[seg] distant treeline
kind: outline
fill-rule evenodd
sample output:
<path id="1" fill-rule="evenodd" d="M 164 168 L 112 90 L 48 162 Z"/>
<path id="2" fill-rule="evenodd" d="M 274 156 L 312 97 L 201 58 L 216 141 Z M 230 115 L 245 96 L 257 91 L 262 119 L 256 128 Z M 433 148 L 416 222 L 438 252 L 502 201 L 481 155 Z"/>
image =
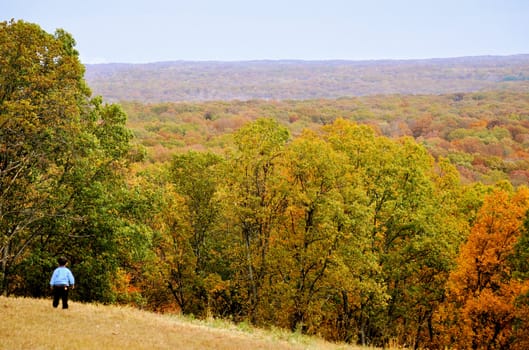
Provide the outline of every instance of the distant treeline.
<path id="1" fill-rule="evenodd" d="M 113 102 L 134 100 L 144 102 L 234 100 L 268 99 L 272 100 L 330 98 L 384 94 L 438 94 L 497 89 L 514 89 L 527 91 L 528 80 L 520 77 L 529 77 L 529 55 L 485 56 L 439 59 L 417 60 L 343 61 L 295 61 L 189 62 L 165 62 L 145 64 L 95 64 L 86 66 L 86 79 L 94 92 Z"/>

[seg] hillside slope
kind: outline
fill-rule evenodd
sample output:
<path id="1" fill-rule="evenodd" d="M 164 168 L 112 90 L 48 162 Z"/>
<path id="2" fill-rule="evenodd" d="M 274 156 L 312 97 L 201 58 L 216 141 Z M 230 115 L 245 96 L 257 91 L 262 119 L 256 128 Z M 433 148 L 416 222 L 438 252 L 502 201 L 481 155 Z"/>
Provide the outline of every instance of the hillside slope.
<path id="1" fill-rule="evenodd" d="M 529 79 L 529 54 L 508 56 L 485 56 L 438 59 L 410 60 L 339 61 L 302 61 L 298 60 L 219 62 L 192 62 L 184 61 L 141 64 L 100 64 L 86 65 L 86 80 L 96 95 L 102 95 L 108 102 L 125 101 L 153 102 L 268 99 L 277 100 L 294 99 L 298 100 L 384 94 L 437 94 L 498 89 L 527 90 Z"/>
<path id="2" fill-rule="evenodd" d="M 243 329 L 220 321 L 202 322 L 186 320 L 180 317 L 159 315 L 130 308 L 77 303 L 72 302 L 69 310 L 53 309 L 50 300 L 0 297 L 0 307 L 2 318 L 0 325 L 0 349 L 102 349 L 185 349 L 190 350 L 197 349 L 285 349 L 362 349 L 356 347 L 327 343 L 317 339 L 279 332 L 272 333 L 249 328 Z"/>

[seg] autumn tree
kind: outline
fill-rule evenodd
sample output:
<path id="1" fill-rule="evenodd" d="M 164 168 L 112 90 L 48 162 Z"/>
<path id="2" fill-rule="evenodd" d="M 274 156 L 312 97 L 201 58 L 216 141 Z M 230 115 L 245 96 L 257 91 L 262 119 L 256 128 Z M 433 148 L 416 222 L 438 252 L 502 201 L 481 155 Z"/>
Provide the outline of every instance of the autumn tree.
<path id="1" fill-rule="evenodd" d="M 82 80 L 83 70 L 73 46 L 73 38 L 63 31 L 57 31 L 55 35 L 50 35 L 34 24 L 12 21 L 0 23 L 0 179 L 1 273 L 0 292 L 7 292 L 10 272 L 16 263 L 22 259 L 39 233 L 37 226 L 52 216 L 60 216 L 60 207 L 54 205 L 54 189 L 60 184 L 63 170 L 68 164 L 68 157 L 72 154 L 70 132 L 75 130 L 82 106 L 77 103 L 88 97 L 89 91 Z"/>
<path id="2" fill-rule="evenodd" d="M 161 270 L 165 277 L 165 282 L 183 312 L 199 315 L 205 315 L 209 308 L 210 291 L 217 286 L 211 286 L 207 281 L 216 280 L 221 273 L 223 263 L 218 260 L 221 239 L 219 239 L 218 218 L 220 214 L 220 204 L 217 199 L 218 167 L 223 163 L 219 156 L 209 153 L 190 152 L 174 156 L 169 168 L 169 178 L 164 203 L 160 203 L 160 214 L 164 216 L 160 223 L 162 229 L 158 231 L 160 235 L 159 240 L 160 244 L 156 245 L 158 256 L 162 265 Z"/>
<path id="3" fill-rule="evenodd" d="M 280 125 L 275 120 L 263 118 L 247 125 L 236 132 L 234 136 L 236 149 L 227 157 L 225 175 L 220 195 L 224 203 L 225 216 L 227 235 L 235 235 L 231 247 L 232 251 L 227 253 L 232 256 L 232 268 L 234 275 L 230 278 L 245 294 L 240 302 L 244 307 L 250 320 L 256 323 L 258 307 L 261 302 L 262 286 L 269 271 L 269 260 L 270 238 L 278 223 L 278 219 L 286 206 L 285 193 L 278 188 L 282 176 L 277 172 L 279 159 L 284 150 L 284 146 L 290 136 L 286 128 Z"/>
<path id="4" fill-rule="evenodd" d="M 459 186 L 456 171 L 447 164 L 435 166 L 433 159 L 427 154 L 426 150 L 408 138 L 395 141 L 378 135 L 368 126 L 358 126 L 343 120 L 339 120 L 326 128 L 326 137 L 336 150 L 340 150 L 348 156 L 352 171 L 360 180 L 354 185 L 365 193 L 365 214 L 369 232 L 361 246 L 365 260 L 363 273 L 356 276 L 364 283 L 357 295 L 362 296 L 358 301 L 343 300 L 350 308 L 345 315 L 349 318 L 354 318 L 360 341 L 364 343 L 376 341 L 383 345 L 391 336 L 402 342 L 418 344 L 427 340 L 432 313 L 442 296 L 442 290 L 457 246 L 466 228 L 462 213 L 458 210 Z"/>
<path id="5" fill-rule="evenodd" d="M 218 183 L 218 166 L 221 162 L 221 158 L 211 153 L 188 152 L 187 154 L 175 155 L 170 165 L 171 179 L 175 186 L 175 190 L 183 197 L 187 207 L 189 224 L 193 231 L 190 243 L 192 247 L 196 260 L 195 272 L 199 274 L 205 271 L 205 266 L 209 263 L 210 259 L 208 255 L 211 251 L 211 243 L 215 239 L 212 230 L 216 225 L 220 207 L 217 198 L 215 197 Z"/>
<path id="6" fill-rule="evenodd" d="M 525 300 L 529 291 L 529 279 L 527 278 L 524 259 L 526 255 L 525 236 L 523 226 L 529 204 L 529 189 L 522 187 L 515 191 L 503 185 L 504 188 L 497 188 L 487 196 L 474 224 L 467 242 L 462 246 L 457 261 L 457 268 L 449 275 L 447 299 L 437 314 L 439 321 L 439 348 L 448 346 L 458 348 L 481 349 L 523 349 L 522 340 L 527 344 L 527 337 L 518 338 L 521 324 L 527 324 L 527 304 Z"/>
<path id="7" fill-rule="evenodd" d="M 342 263 L 341 250 L 344 244 L 352 244 L 354 231 L 354 218 L 359 215 L 360 206 L 355 207 L 355 195 L 350 186 L 352 180 L 348 171 L 347 157 L 341 153 L 337 152 L 316 133 L 306 131 L 286 147 L 285 154 L 281 162 L 281 173 L 283 177 L 282 189 L 287 199 L 287 206 L 280 217 L 281 224 L 272 234 L 272 264 L 269 304 L 281 306 L 272 309 L 279 323 L 291 329 L 311 333 L 322 332 L 321 323 L 331 303 L 324 301 L 344 286 L 349 278 L 347 269 Z"/>

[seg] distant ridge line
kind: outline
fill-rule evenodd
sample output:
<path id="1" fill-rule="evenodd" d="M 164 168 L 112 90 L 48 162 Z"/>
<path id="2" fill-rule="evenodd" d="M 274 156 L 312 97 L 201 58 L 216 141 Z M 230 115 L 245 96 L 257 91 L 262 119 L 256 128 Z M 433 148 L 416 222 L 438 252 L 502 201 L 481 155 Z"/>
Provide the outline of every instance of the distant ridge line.
<path id="1" fill-rule="evenodd" d="M 529 54 L 474 56 L 447 58 L 367 60 L 263 60 L 241 61 L 170 61 L 150 63 L 106 63 L 86 65 L 86 80 L 96 95 L 102 95 L 108 102 L 137 101 L 145 103 L 192 101 L 269 99 L 278 100 L 291 99 L 298 100 L 322 98 L 333 98 L 386 94 L 439 94 L 504 89 L 522 91 L 529 91 Z"/>
<path id="2" fill-rule="evenodd" d="M 522 53 L 518 54 L 498 55 L 473 55 L 465 56 L 443 57 L 421 58 L 392 58 L 370 59 L 260 59 L 238 60 L 191 60 L 181 59 L 146 62 L 110 62 L 88 63 L 82 63 L 86 66 L 122 65 L 148 65 L 190 63 L 204 64 L 211 63 L 363 63 L 386 62 L 412 62 L 429 61 L 433 62 L 451 60 L 481 59 L 479 58 L 490 59 L 515 58 L 518 57 L 526 59 L 529 59 L 529 53 Z"/>

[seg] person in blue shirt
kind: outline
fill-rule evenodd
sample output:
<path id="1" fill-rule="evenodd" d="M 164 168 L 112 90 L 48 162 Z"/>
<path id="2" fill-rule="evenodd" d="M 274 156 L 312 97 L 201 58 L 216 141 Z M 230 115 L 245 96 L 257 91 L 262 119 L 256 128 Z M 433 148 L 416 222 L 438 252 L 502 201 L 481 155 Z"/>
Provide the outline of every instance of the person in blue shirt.
<path id="1" fill-rule="evenodd" d="M 71 271 L 66 267 L 67 262 L 66 258 L 62 256 L 58 258 L 58 262 L 59 266 L 55 269 L 50 280 L 50 287 L 53 292 L 53 307 L 57 308 L 59 304 L 59 300 L 62 300 L 62 308 L 67 310 L 68 306 L 68 292 L 70 288 L 73 289 L 75 284 L 75 280 L 73 275 Z"/>

